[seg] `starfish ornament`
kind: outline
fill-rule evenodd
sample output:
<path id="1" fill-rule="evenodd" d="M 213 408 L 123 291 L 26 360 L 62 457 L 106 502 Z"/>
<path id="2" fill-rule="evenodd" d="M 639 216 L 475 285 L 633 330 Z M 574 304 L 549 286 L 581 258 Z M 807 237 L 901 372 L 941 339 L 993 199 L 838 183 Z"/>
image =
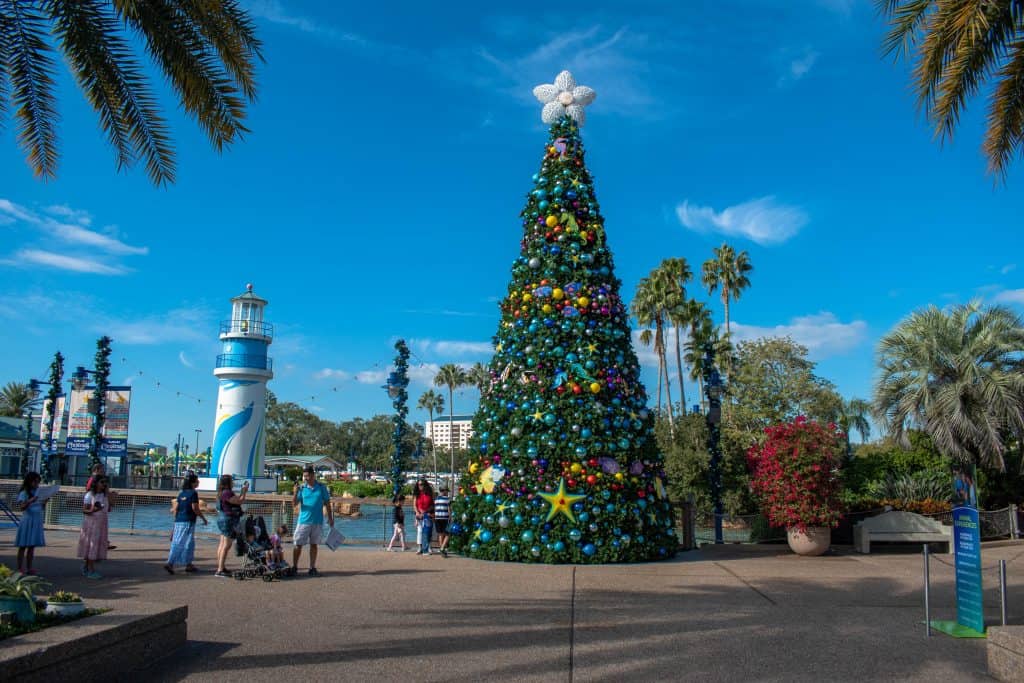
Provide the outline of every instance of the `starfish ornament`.
<path id="1" fill-rule="evenodd" d="M 565 485 L 565 480 L 561 478 L 558 490 L 552 493 L 538 493 L 539 496 L 547 501 L 551 506 L 546 521 L 551 521 L 557 514 L 562 513 L 573 523 L 577 522 L 576 521 L 571 507 L 574 502 L 587 498 L 582 494 L 571 494 L 566 492 Z"/>
<path id="2" fill-rule="evenodd" d="M 572 74 L 566 70 L 557 75 L 553 84 L 544 84 L 536 86 L 533 90 L 533 94 L 544 105 L 541 116 L 543 123 L 552 124 L 567 115 L 581 127 L 585 122 L 585 113 L 583 107 L 593 102 L 596 96 L 596 91 L 586 86 L 578 86 Z"/>

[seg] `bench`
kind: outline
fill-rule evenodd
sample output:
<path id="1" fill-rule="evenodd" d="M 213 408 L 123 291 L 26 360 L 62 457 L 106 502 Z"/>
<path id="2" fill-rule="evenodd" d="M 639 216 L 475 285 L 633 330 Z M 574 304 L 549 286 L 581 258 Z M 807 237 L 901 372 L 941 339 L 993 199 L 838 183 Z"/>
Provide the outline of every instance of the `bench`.
<path id="1" fill-rule="evenodd" d="M 943 526 L 939 521 L 910 512 L 900 511 L 891 511 L 863 520 L 854 526 L 854 547 L 859 553 L 869 554 L 871 542 L 907 542 L 918 543 L 941 542 L 947 544 L 947 552 L 952 552 L 952 527 Z"/>

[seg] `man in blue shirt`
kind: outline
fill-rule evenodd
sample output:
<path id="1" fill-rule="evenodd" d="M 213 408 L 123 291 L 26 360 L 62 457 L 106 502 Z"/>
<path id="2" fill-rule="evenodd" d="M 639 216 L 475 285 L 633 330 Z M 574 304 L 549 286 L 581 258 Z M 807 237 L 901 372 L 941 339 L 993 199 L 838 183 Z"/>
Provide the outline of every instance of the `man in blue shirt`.
<path id="1" fill-rule="evenodd" d="M 295 486 L 293 490 L 293 505 L 300 506 L 300 513 L 293 536 L 293 569 L 297 572 L 303 546 L 308 544 L 310 548 L 310 576 L 320 576 L 316 566 L 318 546 L 322 539 L 322 530 L 324 519 L 324 511 L 326 510 L 329 526 L 333 527 L 334 523 L 333 511 L 330 505 L 330 493 L 326 486 L 316 481 L 314 468 L 308 465 L 303 471 L 303 483 Z"/>

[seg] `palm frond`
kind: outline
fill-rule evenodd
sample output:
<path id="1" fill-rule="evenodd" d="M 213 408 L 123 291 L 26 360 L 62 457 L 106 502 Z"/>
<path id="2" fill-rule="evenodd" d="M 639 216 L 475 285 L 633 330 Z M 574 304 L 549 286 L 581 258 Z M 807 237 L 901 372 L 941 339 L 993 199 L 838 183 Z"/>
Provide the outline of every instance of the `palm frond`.
<path id="1" fill-rule="evenodd" d="M 15 107 L 14 116 L 17 121 L 17 137 L 36 176 L 48 180 L 55 177 L 58 156 L 56 127 L 58 119 L 53 74 L 56 66 L 50 54 L 52 50 L 46 39 L 48 31 L 46 19 L 33 4 L 19 0 L 0 0 L 0 16 L 4 17 L 0 24 L 4 33 L 0 39 L 5 47 L 11 98 Z"/>
<path id="2" fill-rule="evenodd" d="M 101 125 L 116 153 L 118 170 L 131 166 L 139 155 L 143 158 L 150 178 L 158 185 L 174 181 L 174 155 L 167 128 L 141 68 L 127 44 L 118 33 L 119 24 L 106 3 L 99 0 L 51 0 L 50 9 L 56 35 L 60 41 L 74 75 L 90 103 L 99 115 Z"/>
<path id="3" fill-rule="evenodd" d="M 937 0 L 878 0 L 877 5 L 881 16 L 889 18 L 891 28 L 883 40 L 883 54 L 892 54 L 897 59 L 903 56 L 916 42 L 917 33 L 926 20 L 928 12 Z"/>
<path id="4" fill-rule="evenodd" d="M 1010 45 L 1011 56 L 999 70 L 997 84 L 991 96 L 987 118 L 988 126 L 982 148 L 988 157 L 988 171 L 998 177 L 1005 177 L 1006 171 L 1011 159 L 1020 154 L 1024 140 L 1024 39 L 1017 38 Z"/>
<path id="5" fill-rule="evenodd" d="M 175 89 L 186 112 L 193 116 L 216 150 L 221 151 L 248 131 L 243 122 L 246 116 L 246 105 L 235 82 L 218 62 L 215 50 L 211 49 L 200 31 L 187 14 L 172 0 L 113 0 L 115 11 L 132 28 L 144 37 L 149 52 Z"/>
<path id="6" fill-rule="evenodd" d="M 188 16 L 204 37 L 217 51 L 223 63 L 241 90 L 250 101 L 256 98 L 255 61 L 263 61 L 261 41 L 257 39 L 254 24 L 246 12 L 233 0 L 178 0 L 178 6 Z"/>

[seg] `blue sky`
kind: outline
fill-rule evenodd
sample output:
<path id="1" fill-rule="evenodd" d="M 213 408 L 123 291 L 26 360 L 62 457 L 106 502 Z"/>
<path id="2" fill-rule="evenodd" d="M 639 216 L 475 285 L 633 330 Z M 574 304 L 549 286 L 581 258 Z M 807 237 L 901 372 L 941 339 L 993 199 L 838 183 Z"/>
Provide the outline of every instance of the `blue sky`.
<path id="1" fill-rule="evenodd" d="M 156 190 L 139 170 L 118 174 L 92 114 L 65 75 L 62 81 L 62 162 L 56 182 L 35 181 L 6 127 L 0 133 L 0 322 L 4 329 L 0 381 L 42 378 L 57 348 L 74 364 L 90 365 L 97 335 L 114 337 L 113 380 L 134 384 L 131 441 L 172 442 L 179 431 L 207 447 L 214 419 L 217 325 L 248 281 L 269 301 L 268 319 L 276 325 L 274 392 L 335 421 L 391 409 L 379 385 L 399 335 L 413 348 L 414 401 L 440 363 L 486 361 L 521 232 L 518 217 L 547 133 L 531 89 L 566 68 L 599 93 L 582 132 L 624 294 L 665 256 L 684 256 L 696 270 L 723 239 L 751 253 L 753 285 L 731 309 L 739 338 L 789 334 L 809 347 L 820 371 L 847 396 L 870 396 L 876 340 L 914 308 L 971 300 L 1024 305 L 1018 219 L 1024 173 L 1017 163 L 1004 186 L 994 186 L 979 152 L 984 112 L 975 104 L 953 142 L 938 146 L 916 111 L 903 64 L 879 57 L 882 27 L 869 0 L 744 1 L 591 3 L 580 13 L 528 1 L 486 9 L 474 3 L 334 3 L 252 0 L 266 54 L 247 140 L 218 156 L 164 94 L 179 152 L 178 184 Z M 471 411 L 478 397 L 469 389 L 456 396 L 456 411 Z M 640 350 L 650 394 L 656 381 L 651 355 Z"/>

